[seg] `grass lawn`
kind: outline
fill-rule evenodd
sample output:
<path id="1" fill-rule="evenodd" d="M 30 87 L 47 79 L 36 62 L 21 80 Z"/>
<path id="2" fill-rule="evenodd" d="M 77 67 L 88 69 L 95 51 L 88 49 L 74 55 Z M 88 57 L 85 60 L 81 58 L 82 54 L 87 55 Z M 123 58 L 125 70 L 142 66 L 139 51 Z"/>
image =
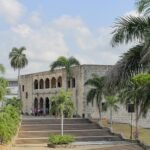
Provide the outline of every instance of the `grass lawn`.
<path id="1" fill-rule="evenodd" d="M 113 123 L 113 131 L 117 133 L 121 133 L 125 138 L 129 139 L 130 137 L 130 126 L 129 124 Z M 144 143 L 148 145 L 150 145 L 150 129 L 139 128 L 139 137 L 140 141 L 142 141 Z M 107 120 L 103 119 L 102 121 L 102 125 L 106 127 L 110 127 L 110 125 Z M 135 132 L 135 128 L 133 126 L 133 133 Z M 134 134 L 133 137 L 134 139 Z"/>

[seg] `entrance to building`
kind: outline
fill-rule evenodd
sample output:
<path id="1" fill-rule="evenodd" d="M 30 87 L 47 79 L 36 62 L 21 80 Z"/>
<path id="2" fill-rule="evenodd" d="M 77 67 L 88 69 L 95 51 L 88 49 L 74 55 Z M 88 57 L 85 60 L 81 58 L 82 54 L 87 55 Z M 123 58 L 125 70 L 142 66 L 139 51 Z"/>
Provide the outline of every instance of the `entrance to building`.
<path id="1" fill-rule="evenodd" d="M 45 105 L 46 105 L 45 109 L 46 115 L 48 115 L 50 110 L 50 106 L 49 108 L 50 105 L 49 98 L 46 98 L 46 100 Z"/>
<path id="2" fill-rule="evenodd" d="M 44 110 L 43 103 L 43 98 L 40 98 L 40 104 L 39 115 L 43 115 Z"/>
<path id="3" fill-rule="evenodd" d="M 34 113 L 37 117 L 38 113 L 38 99 L 36 97 L 34 100 Z"/>

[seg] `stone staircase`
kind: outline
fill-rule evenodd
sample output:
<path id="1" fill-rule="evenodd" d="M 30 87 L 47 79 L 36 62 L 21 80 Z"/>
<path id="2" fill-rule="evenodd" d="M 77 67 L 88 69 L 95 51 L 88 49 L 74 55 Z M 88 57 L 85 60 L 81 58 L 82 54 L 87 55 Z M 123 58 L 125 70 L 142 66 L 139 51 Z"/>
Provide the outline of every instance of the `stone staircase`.
<path id="1" fill-rule="evenodd" d="M 48 136 L 51 134 L 60 134 L 61 132 L 60 127 L 61 127 L 60 123 L 61 121 L 60 119 L 42 118 L 38 118 L 37 116 L 37 118 L 23 119 L 22 122 L 18 135 L 17 139 L 16 140 L 16 144 L 44 144 L 48 142 Z M 100 127 L 95 123 L 93 123 L 86 119 L 75 118 L 72 119 L 64 119 L 64 134 L 70 134 L 75 136 L 75 140 L 79 142 L 96 141 L 122 141 L 122 140 L 119 136 L 113 135 L 112 135 L 108 129 L 104 129 Z"/>

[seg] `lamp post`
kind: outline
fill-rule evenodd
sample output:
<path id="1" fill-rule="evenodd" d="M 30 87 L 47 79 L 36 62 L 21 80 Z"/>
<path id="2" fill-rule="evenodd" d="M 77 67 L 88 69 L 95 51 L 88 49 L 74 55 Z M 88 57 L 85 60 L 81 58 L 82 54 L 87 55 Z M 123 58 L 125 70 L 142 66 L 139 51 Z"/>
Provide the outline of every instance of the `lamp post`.
<path id="1" fill-rule="evenodd" d="M 134 108 L 134 104 L 128 104 L 128 113 L 131 113 L 131 125 L 130 136 L 130 140 L 132 140 L 132 124 L 133 118 Z"/>

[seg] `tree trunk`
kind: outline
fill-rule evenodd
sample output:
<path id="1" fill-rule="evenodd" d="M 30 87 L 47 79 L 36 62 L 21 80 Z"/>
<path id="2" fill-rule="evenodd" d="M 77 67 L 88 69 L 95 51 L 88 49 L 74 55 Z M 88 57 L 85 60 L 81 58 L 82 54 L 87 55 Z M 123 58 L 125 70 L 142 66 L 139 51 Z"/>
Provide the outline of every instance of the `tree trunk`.
<path id="1" fill-rule="evenodd" d="M 110 107 L 110 127 L 112 131 L 112 107 Z"/>
<path id="2" fill-rule="evenodd" d="M 18 96 L 21 100 L 21 91 L 20 78 L 20 69 L 18 69 Z"/>
<path id="3" fill-rule="evenodd" d="M 61 111 L 61 134 L 63 137 L 63 120 L 64 122 L 63 117 L 63 111 Z"/>
<path id="4" fill-rule="evenodd" d="M 98 105 L 99 117 L 100 122 L 102 117 L 101 114 L 101 101 Z"/>

